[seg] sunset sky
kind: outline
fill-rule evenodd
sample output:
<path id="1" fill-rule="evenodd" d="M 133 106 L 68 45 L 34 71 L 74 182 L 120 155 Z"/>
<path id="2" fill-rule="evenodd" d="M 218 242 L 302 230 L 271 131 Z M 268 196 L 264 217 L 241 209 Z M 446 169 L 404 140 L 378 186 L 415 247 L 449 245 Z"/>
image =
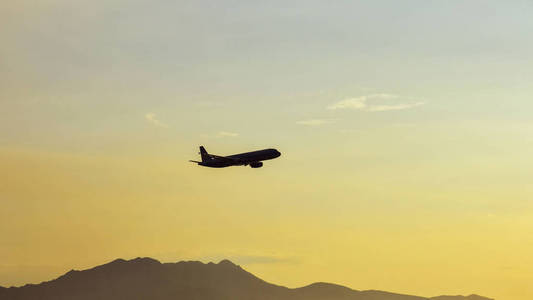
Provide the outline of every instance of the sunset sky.
<path id="1" fill-rule="evenodd" d="M 335 282 L 356 289 L 375 289 L 426 296 L 475 293 L 500 300 L 529 300 L 533 298 L 533 46 L 533 2 L 528 0 L 500 1 L 493 0 L 251 1 L 124 1 L 21 0 L 0 2 L 0 286 L 8 286 L 53 279 L 71 269 L 85 269 L 118 258 L 149 256 L 167 263 L 182 260 L 218 261 L 226 257 L 268 282 L 296 288 L 317 281 Z M 283 155 L 258 169 L 243 167 L 208 169 L 187 162 L 198 157 L 199 144 L 214 154 L 224 155 L 265 148 L 277 148 Z"/>

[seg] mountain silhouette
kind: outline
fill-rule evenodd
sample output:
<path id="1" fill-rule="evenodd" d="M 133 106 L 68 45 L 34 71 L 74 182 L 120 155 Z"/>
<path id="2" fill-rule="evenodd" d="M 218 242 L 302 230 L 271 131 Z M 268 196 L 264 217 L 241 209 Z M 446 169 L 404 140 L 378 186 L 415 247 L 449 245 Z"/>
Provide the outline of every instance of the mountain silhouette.
<path id="1" fill-rule="evenodd" d="M 150 258 L 137 258 L 128 261 L 121 259 L 83 271 L 72 270 L 54 280 L 37 284 L 30 284 L 20 287 L 0 288 L 0 300 L 119 300 L 149 299 L 154 300 L 268 300 L 493 300 L 475 295 L 467 296 L 443 296 L 428 298 L 397 294 L 373 290 L 359 291 L 338 285 L 326 283 L 316 283 L 300 288 L 293 289 L 268 283 L 258 278 L 228 260 L 223 260 L 217 264 L 192 261 L 185 261 L 174 263 L 162 263 Z"/>

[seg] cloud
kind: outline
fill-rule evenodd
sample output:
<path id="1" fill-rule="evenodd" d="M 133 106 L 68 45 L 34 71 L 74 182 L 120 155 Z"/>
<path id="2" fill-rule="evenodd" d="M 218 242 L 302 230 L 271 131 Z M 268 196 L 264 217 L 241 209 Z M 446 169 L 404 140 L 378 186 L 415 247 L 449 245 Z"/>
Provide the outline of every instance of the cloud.
<path id="1" fill-rule="evenodd" d="M 218 132 L 217 136 L 218 138 L 231 137 L 236 137 L 240 135 L 237 133 L 231 132 L 221 131 L 219 132 Z"/>
<path id="2" fill-rule="evenodd" d="M 367 99 L 366 96 L 362 96 L 364 97 L 352 98 L 346 99 L 338 102 L 327 107 L 329 110 L 346 109 L 350 109 L 359 110 L 363 109 L 367 106 L 366 103 Z"/>
<path id="3" fill-rule="evenodd" d="M 160 127 L 167 128 L 169 127 L 165 124 L 164 124 L 156 118 L 156 114 L 154 113 L 148 113 L 145 115 L 145 119 L 150 123 L 154 125 Z"/>
<path id="4" fill-rule="evenodd" d="M 307 126 L 319 126 L 332 123 L 334 122 L 334 120 L 326 119 L 311 119 L 307 120 L 304 120 L 296 122 L 297 124 Z"/>
<path id="5" fill-rule="evenodd" d="M 423 102 L 416 102 L 414 103 L 403 104 L 389 105 L 377 105 L 369 106 L 367 110 L 373 112 L 387 111 L 396 110 L 403 110 L 412 108 L 426 104 Z"/>
<path id="6" fill-rule="evenodd" d="M 345 99 L 331 105 L 326 108 L 332 110 L 345 109 L 358 110 L 372 112 L 378 112 L 398 110 L 405 110 L 426 104 L 423 102 L 398 103 L 396 104 L 373 104 L 369 102 L 377 101 L 385 101 L 396 100 L 404 98 L 400 96 L 391 94 L 374 94 L 358 97 Z"/>

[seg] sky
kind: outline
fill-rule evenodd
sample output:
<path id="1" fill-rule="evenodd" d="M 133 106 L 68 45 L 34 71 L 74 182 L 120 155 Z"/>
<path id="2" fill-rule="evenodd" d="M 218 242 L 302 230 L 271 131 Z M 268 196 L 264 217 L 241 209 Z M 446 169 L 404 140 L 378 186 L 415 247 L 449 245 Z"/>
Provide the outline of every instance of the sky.
<path id="1" fill-rule="evenodd" d="M 533 1 L 458 0 L 294 1 L 108 1 L 25 0 L 0 2 L 0 258 L 0 285 L 7 286 L 51 280 L 71 269 L 84 269 L 116 259 L 149 256 L 167 263 L 182 260 L 216 261 L 226 257 L 268 282 L 294 287 L 321 281 L 339 283 L 355 289 L 375 289 L 426 296 L 475 293 L 498 299 L 527 300 L 533 298 L 533 185 L 530 179 L 533 175 L 533 56 Z M 198 145 L 204 145 L 209 152 L 224 155 L 265 148 L 277 148 L 283 155 L 258 169 L 244 168 L 206 169 L 187 162 L 198 157 Z"/>

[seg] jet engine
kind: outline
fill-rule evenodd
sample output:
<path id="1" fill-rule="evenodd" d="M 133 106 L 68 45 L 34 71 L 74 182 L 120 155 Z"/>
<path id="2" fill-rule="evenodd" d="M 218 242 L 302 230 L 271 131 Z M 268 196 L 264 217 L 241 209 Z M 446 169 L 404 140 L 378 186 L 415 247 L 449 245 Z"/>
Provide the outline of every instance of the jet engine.
<path id="1" fill-rule="evenodd" d="M 261 162 L 251 162 L 250 165 L 251 168 L 259 168 L 263 166 L 263 163 Z"/>

